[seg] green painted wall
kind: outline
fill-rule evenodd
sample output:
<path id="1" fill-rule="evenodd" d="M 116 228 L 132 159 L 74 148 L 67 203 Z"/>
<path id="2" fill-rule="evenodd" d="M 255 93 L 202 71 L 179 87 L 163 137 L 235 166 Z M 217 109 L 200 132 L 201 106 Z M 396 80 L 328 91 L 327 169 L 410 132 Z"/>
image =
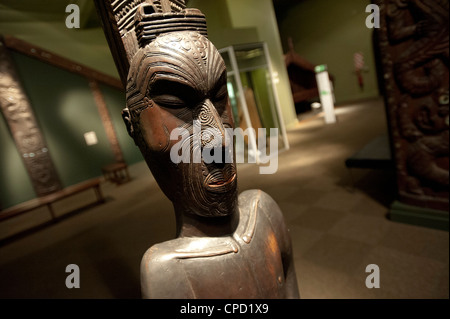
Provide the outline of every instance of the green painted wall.
<path id="1" fill-rule="evenodd" d="M 125 108 L 126 104 L 125 94 L 123 92 L 105 85 L 100 85 L 101 90 L 103 95 L 112 121 L 114 125 L 116 134 L 126 162 L 129 164 L 137 163 L 144 160 L 144 159 L 138 148 L 135 144 L 131 137 L 129 136 L 122 118 L 121 113 L 124 108 Z"/>
<path id="2" fill-rule="evenodd" d="M 227 2 L 226 0 L 190 0 L 187 7 L 199 8 L 206 17 L 208 26 L 208 34 L 209 38 L 218 49 L 223 48 L 231 45 L 238 44 L 256 42 L 258 41 L 258 33 L 256 27 L 252 26 L 239 29 L 233 26 L 230 17 L 230 13 Z"/>
<path id="3" fill-rule="evenodd" d="M 101 175 L 101 166 L 114 160 L 94 99 L 86 79 L 78 75 L 57 68 L 20 54 L 13 54 L 20 77 L 28 95 L 46 140 L 57 170 L 64 186 L 66 186 L 83 181 L 92 177 Z M 83 134 L 90 131 L 96 132 L 99 143 L 93 146 L 87 146 Z"/>
<path id="4" fill-rule="evenodd" d="M 87 79 L 81 76 L 66 71 L 17 53 L 11 53 L 20 78 L 33 108 L 37 119 L 45 138 L 57 171 L 64 186 L 68 186 L 101 175 L 101 167 L 114 161 L 114 157 Z M 0 127 L 0 169 L 2 173 L 0 181 L 0 199 L 3 209 L 35 197 L 32 186 L 3 117 Z M 123 92 L 101 84 L 101 89 L 127 163 L 132 164 L 142 161 L 142 156 L 132 140 L 127 133 L 121 117 L 121 111 L 125 104 L 125 98 Z M 83 134 L 91 131 L 97 132 L 98 145 L 87 146 Z"/>
<path id="5" fill-rule="evenodd" d="M 374 54 L 372 42 L 372 30 L 366 27 L 365 22 L 368 15 L 365 11 L 366 6 L 370 4 L 370 0 L 362 0 L 358 1 L 352 0 L 304 0 L 290 5 L 278 13 L 278 21 L 285 52 L 288 50 L 287 39 L 292 36 L 296 52 L 314 64 L 328 64 L 329 72 L 335 76 L 335 92 L 337 103 L 341 103 L 379 96 L 377 81 Z M 363 52 L 368 70 L 364 75 L 365 87 L 363 91 L 360 90 L 354 70 L 353 56 L 355 52 Z"/>
<path id="6" fill-rule="evenodd" d="M 117 78 L 119 77 L 113 58 L 103 31 L 101 28 L 83 29 L 68 29 L 65 27 L 64 20 L 58 23 L 52 22 L 36 21 L 30 18 L 30 21 L 20 22 L 0 21 L 0 34 L 5 35 L 11 35 L 45 49 L 49 51 L 81 64 L 88 66 L 96 70 Z"/>

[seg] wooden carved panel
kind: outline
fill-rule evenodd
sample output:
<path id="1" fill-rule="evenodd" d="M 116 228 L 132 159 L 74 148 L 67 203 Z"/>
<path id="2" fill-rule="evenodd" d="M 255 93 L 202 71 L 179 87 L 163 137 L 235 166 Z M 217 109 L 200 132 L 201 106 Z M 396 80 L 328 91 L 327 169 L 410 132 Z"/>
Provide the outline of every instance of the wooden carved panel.
<path id="1" fill-rule="evenodd" d="M 0 107 L 10 130 L 18 150 L 23 160 L 35 191 L 38 196 L 43 196 L 62 189 L 62 186 L 42 133 L 37 122 L 29 100 L 21 84 L 12 59 L 4 43 L 0 41 Z"/>
<path id="2" fill-rule="evenodd" d="M 103 95 L 98 84 L 95 80 L 90 80 L 89 85 L 92 91 L 94 98 L 96 104 L 110 145 L 113 152 L 114 156 L 116 162 L 124 162 L 123 152 L 122 152 L 111 118 Z"/>
<path id="3" fill-rule="evenodd" d="M 397 171 L 397 179 L 400 201 L 407 204 L 448 211 L 449 207 L 449 56 L 449 0 L 378 0 L 374 2 L 380 7 L 381 26 L 377 35 L 384 76 L 386 104 Z"/>

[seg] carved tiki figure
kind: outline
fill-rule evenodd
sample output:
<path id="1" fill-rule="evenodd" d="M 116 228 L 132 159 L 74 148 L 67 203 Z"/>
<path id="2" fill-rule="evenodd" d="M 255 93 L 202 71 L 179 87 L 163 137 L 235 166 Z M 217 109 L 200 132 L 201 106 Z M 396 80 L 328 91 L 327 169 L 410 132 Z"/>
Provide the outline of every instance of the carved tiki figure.
<path id="1" fill-rule="evenodd" d="M 140 149 L 150 169 L 165 195 L 173 202 L 177 220 L 177 238 L 151 247 L 144 255 L 141 265 L 141 289 L 144 298 L 298 298 L 299 294 L 293 261 L 290 236 L 279 207 L 268 195 L 259 190 L 247 191 L 238 196 L 236 166 L 233 154 L 233 139 L 226 138 L 226 130 L 234 127 L 227 89 L 227 77 L 225 64 L 220 54 L 207 37 L 205 18 L 199 10 L 179 8 L 170 12 L 163 12 L 157 2 L 140 4 L 136 14 L 135 27 L 139 48 L 131 60 L 126 92 L 127 104 L 123 116 L 129 132 Z M 206 162 L 202 154 L 199 161 L 175 163 L 171 160 L 171 151 L 175 144 L 181 142 L 192 155 L 219 152 L 223 154 L 220 161 Z M 173 131 L 181 128 L 187 133 L 172 141 L 170 136 Z"/>

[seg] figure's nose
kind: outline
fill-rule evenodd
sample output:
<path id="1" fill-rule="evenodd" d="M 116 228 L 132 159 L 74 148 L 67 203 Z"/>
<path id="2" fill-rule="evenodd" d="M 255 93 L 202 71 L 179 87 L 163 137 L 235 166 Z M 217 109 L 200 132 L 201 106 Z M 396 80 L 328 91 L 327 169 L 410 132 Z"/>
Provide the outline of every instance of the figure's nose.
<path id="1" fill-rule="evenodd" d="M 201 129 L 201 133 L 202 147 L 205 147 L 207 145 L 211 148 L 222 147 L 226 148 L 226 132 L 222 120 L 215 107 L 213 103 L 208 99 L 206 99 L 200 108 L 198 119 L 200 121 Z"/>

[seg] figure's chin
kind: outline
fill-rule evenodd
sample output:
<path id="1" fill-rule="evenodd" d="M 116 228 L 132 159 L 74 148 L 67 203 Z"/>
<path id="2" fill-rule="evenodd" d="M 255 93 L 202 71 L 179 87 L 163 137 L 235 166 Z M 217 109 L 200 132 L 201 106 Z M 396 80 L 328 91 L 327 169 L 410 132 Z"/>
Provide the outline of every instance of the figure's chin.
<path id="1" fill-rule="evenodd" d="M 235 165 L 231 163 L 223 165 L 207 164 L 202 163 L 200 164 L 185 164 L 179 166 L 181 175 L 181 179 L 179 183 L 173 185 L 176 190 L 171 192 L 171 200 L 177 203 L 178 207 L 188 214 L 201 217 L 223 217 L 232 215 L 236 209 L 237 197 L 237 178 Z"/>

